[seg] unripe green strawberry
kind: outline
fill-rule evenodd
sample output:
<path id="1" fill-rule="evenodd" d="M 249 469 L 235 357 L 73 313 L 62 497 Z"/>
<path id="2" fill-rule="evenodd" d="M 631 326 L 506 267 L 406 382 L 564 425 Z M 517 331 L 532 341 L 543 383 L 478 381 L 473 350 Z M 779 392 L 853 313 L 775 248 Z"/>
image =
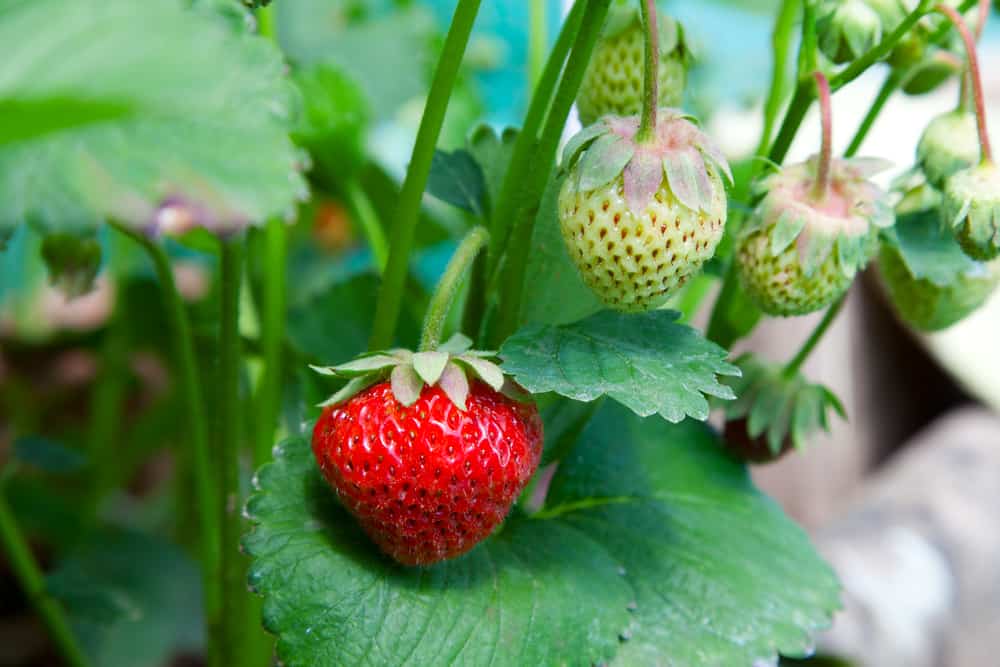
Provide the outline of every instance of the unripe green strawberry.
<path id="1" fill-rule="evenodd" d="M 644 31 L 637 8 L 631 7 L 612 11 L 600 40 L 596 46 L 583 79 L 577 101 L 577 106 L 581 123 L 586 126 L 606 115 L 628 116 L 640 113 L 643 96 Z M 670 17 L 660 13 L 658 20 L 660 60 L 658 70 L 658 106 L 679 107 L 683 97 L 690 55 L 684 40 L 683 27 Z"/>
<path id="2" fill-rule="evenodd" d="M 781 316 L 802 315 L 828 306 L 846 291 L 858 270 L 866 265 L 877 249 L 878 228 L 893 224 L 893 215 L 882 191 L 867 179 L 885 166 L 879 162 L 861 159 L 832 161 L 830 188 L 820 201 L 813 196 L 818 159 L 813 158 L 806 162 L 788 167 L 762 182 L 766 195 L 743 231 L 736 257 L 737 268 L 744 289 L 765 313 Z"/>
<path id="3" fill-rule="evenodd" d="M 712 256 L 723 234 L 727 211 L 725 190 L 720 173 L 730 177 L 728 163 L 708 138 L 678 110 L 661 110 L 654 138 L 645 143 L 635 139 L 640 119 L 607 117 L 580 133 L 567 147 L 565 164 L 569 171 L 558 197 L 559 219 L 568 250 L 585 283 L 610 307 L 626 311 L 641 311 L 658 307 Z"/>
<path id="4" fill-rule="evenodd" d="M 1000 170 L 992 162 L 985 162 L 957 172 L 948 178 L 945 185 L 943 210 L 946 222 L 950 223 L 963 250 L 969 257 L 981 261 L 990 260 L 1000 255 Z"/>
<path id="5" fill-rule="evenodd" d="M 936 331 L 944 329 L 963 319 L 984 304 L 1000 281 L 1000 259 L 986 263 L 976 262 L 972 269 L 962 274 L 951 284 L 939 285 L 925 278 L 915 278 L 907 267 L 898 249 L 887 244 L 882 246 L 878 261 L 879 272 L 889 297 L 901 319 L 916 329 L 923 331 Z"/>
<path id="6" fill-rule="evenodd" d="M 882 20 L 877 12 L 863 0 L 823 0 L 818 9 L 817 30 L 819 37 L 819 45 L 824 54 L 836 63 L 843 63 L 852 61 L 873 47 L 881 40 L 883 32 Z"/>
<path id="7" fill-rule="evenodd" d="M 980 151 L 975 115 L 971 112 L 953 111 L 935 117 L 923 132 L 917 148 L 917 161 L 930 184 L 940 189 L 949 176 L 978 162 Z"/>

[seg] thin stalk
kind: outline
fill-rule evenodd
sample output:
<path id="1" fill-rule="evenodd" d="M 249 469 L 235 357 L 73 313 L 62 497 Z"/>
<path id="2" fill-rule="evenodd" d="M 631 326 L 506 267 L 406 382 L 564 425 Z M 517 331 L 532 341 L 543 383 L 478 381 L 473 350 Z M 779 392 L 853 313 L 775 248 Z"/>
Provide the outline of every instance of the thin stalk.
<path id="1" fill-rule="evenodd" d="M 247 596 L 243 558 L 239 549 L 241 526 L 239 487 L 240 425 L 240 398 L 239 394 L 241 345 L 238 326 L 240 285 L 242 276 L 242 239 L 221 240 L 220 265 L 220 317 L 218 385 L 218 419 L 216 443 L 220 464 L 219 476 L 222 488 L 218 506 L 218 519 L 222 534 L 221 569 L 222 594 L 221 637 L 221 665 L 242 665 L 244 604 Z"/>
<path id="2" fill-rule="evenodd" d="M 530 13 L 528 52 L 528 78 L 529 90 L 533 90 L 544 70 L 548 31 L 548 2 L 537 0 L 528 4 Z"/>
<path id="3" fill-rule="evenodd" d="M 377 269 L 380 275 L 384 274 L 389 255 L 389 245 L 384 230 L 373 205 L 367 194 L 357 180 L 351 179 L 344 185 L 344 193 L 357 221 L 372 251 Z"/>
<path id="4" fill-rule="evenodd" d="M 832 305 L 828 309 L 822 320 L 818 324 L 793 359 L 787 364 L 782 373 L 787 379 L 793 377 L 799 370 L 838 315 L 847 298 L 846 292 Z"/>
<path id="5" fill-rule="evenodd" d="M 284 344 L 287 291 L 287 230 L 284 222 L 277 218 L 269 221 L 264 231 L 262 298 L 261 351 L 263 362 L 263 372 L 257 388 L 255 419 L 257 423 L 253 461 L 255 468 L 269 461 L 274 443 L 274 434 L 280 409 L 282 372 L 282 353 Z"/>
<path id="6" fill-rule="evenodd" d="M 479 253 L 489 242 L 489 232 L 484 226 L 476 226 L 469 231 L 452 256 L 438 284 L 429 304 L 424 321 L 420 345 L 420 351 L 435 350 L 440 343 L 443 328 L 462 283 L 462 279 Z"/>
<path id="7" fill-rule="evenodd" d="M 814 72 L 819 69 L 819 54 L 816 9 L 816 0 L 803 0 L 802 35 L 798 60 L 798 77 L 801 82 L 812 78 Z"/>
<path id="8" fill-rule="evenodd" d="M 89 662 L 73 633 L 63 609 L 47 592 L 43 573 L 32 555 L 26 539 L 19 527 L 0 487 L 0 544 L 14 575 L 32 606 L 44 625 L 58 652 L 69 667 L 89 667 Z"/>
<path id="9" fill-rule="evenodd" d="M 442 127 L 449 100 L 480 4 L 480 0 L 459 0 L 441 54 L 429 93 L 407 173 L 397 204 L 388 261 L 377 301 L 374 325 L 370 341 L 370 349 L 381 349 L 391 344 L 398 321 L 421 202 L 428 178 L 436 144 Z"/>
<path id="10" fill-rule="evenodd" d="M 832 146 L 832 109 L 829 82 L 821 72 L 815 71 L 814 76 L 818 92 L 818 97 L 821 114 L 822 137 L 820 154 L 818 159 L 817 174 L 811 193 L 813 199 L 818 202 L 824 201 L 829 191 L 831 176 Z"/>
<path id="11" fill-rule="evenodd" d="M 521 130 L 516 138 L 511 158 L 491 220 L 491 236 L 487 260 L 487 280 L 494 276 L 500 261 L 500 257 L 509 237 L 509 232 L 525 182 L 530 175 L 530 167 L 537 144 L 539 130 L 548 110 L 567 56 L 579 31 L 587 2 L 580 0 L 574 4 L 563 25 L 540 80 L 536 86 Z"/>
<path id="12" fill-rule="evenodd" d="M 768 147 L 773 136 L 778 114 L 785 96 L 788 61 L 791 44 L 791 39 L 800 4 L 798 0 L 782 0 L 772 35 L 772 50 L 773 56 L 771 81 L 767 99 L 764 106 L 764 123 L 756 154 L 760 156 L 766 155 Z"/>
<path id="13" fill-rule="evenodd" d="M 980 143 L 982 163 L 992 163 L 993 160 L 987 125 L 984 94 L 982 84 L 979 61 L 974 37 L 960 14 L 953 8 L 944 4 L 935 5 L 935 10 L 944 15 L 955 26 L 962 38 L 966 51 L 969 77 L 972 88 L 972 96 L 977 122 Z"/>
<path id="14" fill-rule="evenodd" d="M 852 157 L 856 155 L 868 133 L 890 97 L 906 79 L 909 74 L 907 70 L 892 69 L 877 94 L 871 105 L 869 110 L 856 131 L 854 136 L 845 152 L 845 157 Z"/>
<path id="15" fill-rule="evenodd" d="M 218 505 L 218 490 L 208 444 L 209 440 L 204 398 L 199 372 L 194 338 L 186 309 L 175 283 L 172 267 L 166 254 L 158 244 L 144 236 L 117 224 L 112 224 L 116 229 L 140 245 L 152 261 L 164 300 L 178 372 L 178 382 L 185 410 L 197 501 L 199 540 L 203 593 L 207 630 L 209 665 L 219 667 L 218 629 L 221 622 L 220 557 L 220 536 L 214 510 Z"/>
<path id="16" fill-rule="evenodd" d="M 647 141 L 655 135 L 657 121 L 659 49 L 657 20 L 658 20 L 655 0 L 641 0 L 640 4 L 643 23 L 645 30 L 644 52 L 645 60 L 644 66 L 643 107 L 640 124 L 636 137 L 637 141 Z"/>
<path id="17" fill-rule="evenodd" d="M 582 23 L 548 114 L 540 140 L 531 160 L 532 166 L 516 211 L 501 284 L 502 288 L 501 302 L 491 343 L 498 343 L 511 334 L 517 326 L 520 315 L 525 275 L 535 221 L 541 196 L 551 175 L 557 149 L 568 114 L 574 102 L 592 52 L 600 33 L 609 8 L 610 0 L 589 0 Z"/>

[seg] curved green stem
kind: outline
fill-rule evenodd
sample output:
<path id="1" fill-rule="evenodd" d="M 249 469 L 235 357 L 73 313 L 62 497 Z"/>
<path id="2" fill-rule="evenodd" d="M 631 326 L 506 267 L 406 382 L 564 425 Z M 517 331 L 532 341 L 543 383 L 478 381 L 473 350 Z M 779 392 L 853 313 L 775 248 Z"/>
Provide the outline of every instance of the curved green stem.
<path id="1" fill-rule="evenodd" d="M 643 94 L 644 98 L 640 125 L 636 135 L 637 141 L 646 141 L 653 137 L 656 129 L 657 110 L 659 97 L 658 88 L 659 45 L 658 41 L 657 12 L 654 0 L 640 0 L 641 13 L 645 32 L 644 49 L 645 53 Z"/>
<path id="2" fill-rule="evenodd" d="M 372 251 L 379 274 L 384 274 L 389 255 L 389 245 L 377 213 L 369 197 L 356 179 L 351 179 L 344 185 L 344 193 L 358 223 Z"/>
<path id="3" fill-rule="evenodd" d="M 877 118 L 892 95 L 903 83 L 909 74 L 907 70 L 892 69 L 878 92 L 869 109 L 855 133 L 845 153 L 845 157 L 852 157 L 856 155 Z"/>
<path id="4" fill-rule="evenodd" d="M 44 576 L 33 556 L 0 487 L 0 546 L 5 554 L 15 577 L 21 586 L 26 596 L 45 626 L 60 655 L 70 667 L 89 667 L 89 662 L 73 633 L 62 607 L 47 593 Z"/>
<path id="5" fill-rule="evenodd" d="M 511 226 L 525 182 L 530 175 L 530 166 L 537 144 L 539 130 L 551 103 L 564 63 L 581 25 L 586 4 L 585 0 L 576 2 L 566 19 L 550 55 L 544 71 L 535 89 L 521 130 L 516 138 L 511 158 L 491 220 L 491 236 L 487 258 L 487 281 L 493 277 L 499 264 L 501 254 L 507 242 Z"/>
<path id="6" fill-rule="evenodd" d="M 382 349 L 391 344 L 399 317 L 402 300 L 422 197 L 425 190 L 436 145 L 443 123 L 449 100 L 480 4 L 480 0 L 459 0 L 437 66 L 426 104 L 410 162 L 397 205 L 388 260 L 377 302 L 374 325 L 370 341 L 370 349 Z"/>
<path id="7" fill-rule="evenodd" d="M 979 136 L 981 152 L 981 162 L 986 163 L 992 163 L 992 153 L 986 119 L 985 100 L 975 39 L 961 15 L 953 8 L 943 3 L 935 6 L 935 10 L 944 15 L 957 29 L 963 41 L 966 51 L 969 77 Z"/>
<path id="8" fill-rule="evenodd" d="M 170 261 L 160 245 L 143 235 L 116 224 L 111 225 L 140 245 L 152 261 L 165 303 L 178 371 L 178 380 L 186 412 L 186 418 L 197 500 L 199 540 L 209 659 L 210 666 L 219 667 L 218 629 L 221 623 L 220 556 L 220 535 L 214 509 L 218 506 L 218 491 L 209 448 L 209 440 L 204 398 L 198 367 L 194 336 L 184 303 L 176 286 Z"/>
<path id="9" fill-rule="evenodd" d="M 516 330 L 520 314 L 525 275 L 535 221 L 541 197 L 552 172 L 556 152 L 568 114 L 573 104 L 609 8 L 610 0 L 589 0 L 582 22 L 549 112 L 538 145 L 531 158 L 532 167 L 523 185 L 523 190 L 516 209 L 503 273 L 501 302 L 491 343 L 497 344 Z"/>
<path id="10" fill-rule="evenodd" d="M 242 239 L 221 240 L 220 265 L 220 318 L 217 413 L 218 419 L 216 443 L 220 464 L 219 476 L 222 488 L 218 506 L 218 518 L 221 528 L 221 580 L 222 586 L 221 665 L 243 665 L 242 658 L 244 605 L 247 594 L 242 556 L 239 549 L 241 525 L 239 482 L 240 434 L 240 398 L 239 394 L 241 345 L 238 326 L 240 285 L 242 277 Z"/>
<path id="11" fill-rule="evenodd" d="M 420 345 L 420 351 L 435 350 L 440 343 L 443 328 L 467 270 L 472 264 L 479 253 L 489 241 L 489 233 L 485 227 L 477 226 L 469 231 L 452 256 L 439 282 L 428 306 L 424 322 Z"/>
<path id="12" fill-rule="evenodd" d="M 836 318 L 847 298 L 847 292 L 832 305 L 828 309 L 824 316 L 795 356 L 783 369 L 782 374 L 787 378 L 793 377 L 799 370 Z"/>
<path id="13" fill-rule="evenodd" d="M 761 156 L 766 155 L 785 93 L 786 85 L 786 72 L 792 37 L 800 3 L 798 0 L 782 0 L 772 35 L 772 50 L 773 54 L 772 73 L 769 91 L 764 107 L 764 123 L 759 143 L 755 154 Z"/>

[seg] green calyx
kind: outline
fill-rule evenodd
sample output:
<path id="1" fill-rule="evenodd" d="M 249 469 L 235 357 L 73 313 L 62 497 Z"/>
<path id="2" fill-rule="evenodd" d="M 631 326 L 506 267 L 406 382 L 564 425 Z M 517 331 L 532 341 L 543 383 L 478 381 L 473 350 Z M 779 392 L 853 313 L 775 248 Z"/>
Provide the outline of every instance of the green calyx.
<path id="1" fill-rule="evenodd" d="M 742 376 L 725 379 L 738 397 L 735 401 L 725 403 L 723 410 L 727 421 L 746 419 L 747 433 L 751 438 L 765 437 L 769 449 L 776 455 L 780 452 L 789 437 L 796 448 L 803 449 L 809 436 L 819 430 L 829 431 L 828 413 L 831 409 L 846 420 L 846 416 L 842 402 L 825 386 L 810 383 L 799 372 L 787 376 L 780 365 L 766 364 L 747 354 L 733 361 L 742 371 Z"/>
<path id="2" fill-rule="evenodd" d="M 93 234 L 58 233 L 47 235 L 42 241 L 41 254 L 49 272 L 50 282 L 68 298 L 75 298 L 89 293 L 92 289 L 100 267 L 102 254 L 100 245 Z"/>
<path id="3" fill-rule="evenodd" d="M 1000 169 L 988 161 L 957 172 L 947 179 L 944 191 L 943 213 L 945 221 L 950 224 L 963 251 L 971 258 L 984 262 L 1000 256 Z"/>
<path id="4" fill-rule="evenodd" d="M 935 117 L 923 132 L 917 148 L 917 161 L 930 184 L 937 188 L 941 188 L 948 177 L 961 170 L 974 165 L 979 161 L 980 149 L 975 115 L 968 111 L 953 111 Z"/>
<path id="5" fill-rule="evenodd" d="M 872 48 L 883 38 L 883 23 L 879 13 L 864 0 L 824 0 L 819 7 L 817 26 L 820 50 L 835 63 L 843 63 L 852 61 Z"/>
<path id="6" fill-rule="evenodd" d="M 894 215 L 886 194 L 868 178 L 885 169 L 886 162 L 867 158 L 832 159 L 830 195 L 818 202 L 811 195 L 817 172 L 817 157 L 805 162 L 790 166 L 762 181 L 758 187 L 766 193 L 756 213 L 743 229 L 743 238 L 763 230 L 768 231 L 770 256 L 779 256 L 795 244 L 804 276 L 812 276 L 833 253 L 840 270 L 845 277 L 851 278 L 870 261 L 875 249 L 874 239 L 878 229 L 889 227 L 894 223 Z"/>
<path id="7" fill-rule="evenodd" d="M 712 210 L 718 194 L 709 172 L 723 173 L 731 183 L 733 179 L 728 162 L 715 143 L 692 122 L 692 117 L 676 109 L 661 109 L 654 135 L 649 141 L 639 141 L 636 137 L 640 122 L 638 117 L 605 117 L 580 132 L 569 141 L 563 153 L 562 168 L 570 173 L 568 184 L 580 192 L 594 191 L 623 176 L 625 200 L 633 214 L 643 211 L 666 180 L 671 192 L 682 205 L 695 212 Z"/>
<path id="8" fill-rule="evenodd" d="M 337 405 L 346 401 L 373 385 L 389 379 L 395 398 L 405 406 L 413 405 L 419 398 L 425 386 L 439 386 L 459 409 L 465 410 L 470 388 L 470 375 L 482 381 L 496 391 L 504 391 L 506 379 L 503 372 L 493 360 L 497 352 L 471 350 L 472 340 L 461 334 L 456 334 L 447 341 L 433 350 L 414 352 L 404 349 L 395 349 L 365 354 L 348 363 L 330 367 L 310 366 L 318 374 L 350 380 L 343 388 L 321 404 L 322 407 Z"/>

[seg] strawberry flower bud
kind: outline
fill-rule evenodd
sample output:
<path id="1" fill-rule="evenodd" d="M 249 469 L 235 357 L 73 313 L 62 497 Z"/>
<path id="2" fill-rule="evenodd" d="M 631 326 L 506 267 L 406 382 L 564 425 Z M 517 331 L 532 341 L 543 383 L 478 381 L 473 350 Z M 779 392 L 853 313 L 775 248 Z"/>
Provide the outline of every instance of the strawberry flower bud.
<path id="1" fill-rule="evenodd" d="M 817 28 L 819 35 L 819 46 L 823 53 L 836 63 L 844 63 L 852 61 L 873 47 L 881 40 L 883 32 L 882 21 L 878 13 L 863 0 L 825 0 L 820 6 L 818 15 Z"/>
<path id="2" fill-rule="evenodd" d="M 992 162 L 984 162 L 957 172 L 948 178 L 945 185 L 943 210 L 946 223 L 950 223 L 963 250 L 969 257 L 981 261 L 990 260 L 1000 255 L 1000 170 Z"/>
<path id="3" fill-rule="evenodd" d="M 917 161 L 927 179 L 934 187 L 941 188 L 948 177 L 960 170 L 967 168 L 979 162 L 980 150 L 975 116 L 972 112 L 954 111 L 937 116 L 932 120 L 923 133 L 917 147 Z"/>

